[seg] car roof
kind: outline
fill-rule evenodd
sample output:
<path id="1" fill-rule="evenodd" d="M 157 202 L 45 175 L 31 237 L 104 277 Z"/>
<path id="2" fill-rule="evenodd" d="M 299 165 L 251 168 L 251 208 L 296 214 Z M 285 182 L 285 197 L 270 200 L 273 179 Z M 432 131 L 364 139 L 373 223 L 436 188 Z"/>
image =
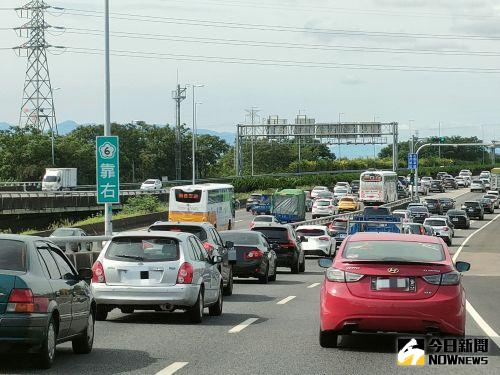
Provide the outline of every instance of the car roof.
<path id="1" fill-rule="evenodd" d="M 284 228 L 289 229 L 290 227 L 290 225 L 286 224 L 275 223 L 271 222 L 272 223 L 267 223 L 257 224 L 251 229 L 262 228 L 272 227 L 277 228 Z"/>
<path id="2" fill-rule="evenodd" d="M 52 242 L 49 238 L 45 238 L 37 236 L 26 235 L 12 234 L 0 234 L 0 239 L 9 240 L 13 240 L 25 242 L 31 242 L 41 240 Z"/>
<path id="3" fill-rule="evenodd" d="M 437 237 L 426 236 L 410 234 L 394 233 L 363 232 L 358 232 L 348 237 L 348 242 L 367 241 L 391 241 L 414 242 L 424 242 L 440 244 L 441 239 Z"/>
<path id="4" fill-rule="evenodd" d="M 126 231 L 112 236 L 112 238 L 129 237 L 148 237 L 153 236 L 158 237 L 175 238 L 179 240 L 185 240 L 190 237 L 195 235 L 189 233 L 183 232 L 161 231 L 148 232 L 146 231 L 141 231 L 135 230 L 137 231 Z"/>
<path id="5" fill-rule="evenodd" d="M 295 230 L 308 229 L 316 229 L 327 230 L 327 228 L 326 226 L 318 225 L 302 225 L 297 227 L 296 226 Z"/>
<path id="6" fill-rule="evenodd" d="M 251 230 L 246 230 L 242 229 L 240 230 L 227 230 L 219 232 L 221 235 L 224 234 L 245 234 L 259 235 L 260 237 L 262 234 L 263 233 L 253 231 Z"/>
<path id="7" fill-rule="evenodd" d="M 156 225 L 168 225 L 187 226 L 203 227 L 208 228 L 214 228 L 214 227 L 211 223 L 205 222 L 182 222 L 162 221 L 158 221 L 153 224 L 149 226 L 152 227 Z"/>

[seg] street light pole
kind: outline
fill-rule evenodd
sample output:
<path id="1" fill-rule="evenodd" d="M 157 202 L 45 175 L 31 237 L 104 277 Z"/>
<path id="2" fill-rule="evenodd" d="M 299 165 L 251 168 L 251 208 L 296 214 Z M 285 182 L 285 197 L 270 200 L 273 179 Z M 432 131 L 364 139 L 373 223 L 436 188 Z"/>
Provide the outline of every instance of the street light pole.
<path id="1" fill-rule="evenodd" d="M 196 123 L 196 108 L 195 89 L 198 88 L 204 87 L 204 85 L 199 85 L 193 84 L 191 85 L 193 93 L 192 98 L 193 113 L 192 136 L 192 185 L 195 185 L 196 181 L 196 136 L 197 132 Z"/>
<path id="2" fill-rule="evenodd" d="M 341 136 L 340 134 L 338 139 L 339 151 L 339 159 L 341 159 Z M 340 131 L 341 116 L 346 114 L 342 112 L 339 112 L 338 119 L 339 129 Z"/>
<path id="3" fill-rule="evenodd" d="M 104 136 L 110 136 L 111 134 L 110 105 L 110 56 L 109 33 L 109 0 L 105 0 L 105 43 L 105 113 Z M 108 203 L 105 203 L 105 235 L 110 236 L 112 235 L 112 204 Z"/>

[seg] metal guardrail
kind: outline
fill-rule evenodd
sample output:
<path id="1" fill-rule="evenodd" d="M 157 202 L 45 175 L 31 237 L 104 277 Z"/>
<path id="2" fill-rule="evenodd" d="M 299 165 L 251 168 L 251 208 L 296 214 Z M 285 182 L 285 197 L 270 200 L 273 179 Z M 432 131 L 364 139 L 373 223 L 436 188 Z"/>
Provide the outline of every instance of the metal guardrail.
<path id="1" fill-rule="evenodd" d="M 91 268 L 98 257 L 106 242 L 110 240 L 112 236 L 73 236 L 71 237 L 50 237 L 48 239 L 65 251 L 66 255 L 73 264 L 76 269 L 87 268 Z"/>
<path id="2" fill-rule="evenodd" d="M 338 218 L 350 220 L 355 216 L 359 216 L 363 211 L 359 210 L 343 214 L 340 214 L 313 219 L 300 222 L 290 224 L 295 228 L 302 225 L 318 225 L 327 224 Z M 412 202 L 414 200 L 411 198 L 407 198 L 400 200 L 381 205 L 381 207 L 396 208 Z"/>

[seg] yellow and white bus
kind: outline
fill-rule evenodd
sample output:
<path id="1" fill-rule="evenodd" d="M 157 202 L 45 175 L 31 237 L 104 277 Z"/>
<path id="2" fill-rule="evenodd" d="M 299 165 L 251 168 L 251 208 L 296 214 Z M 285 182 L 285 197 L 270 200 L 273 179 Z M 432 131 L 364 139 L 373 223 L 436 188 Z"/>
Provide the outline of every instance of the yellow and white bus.
<path id="1" fill-rule="evenodd" d="M 206 183 L 202 184 L 181 186 L 176 186 L 171 188 L 169 198 L 169 221 L 182 222 L 209 222 L 215 226 L 218 230 L 230 229 L 234 228 L 235 217 L 234 196 L 234 186 L 227 184 L 218 184 Z"/>

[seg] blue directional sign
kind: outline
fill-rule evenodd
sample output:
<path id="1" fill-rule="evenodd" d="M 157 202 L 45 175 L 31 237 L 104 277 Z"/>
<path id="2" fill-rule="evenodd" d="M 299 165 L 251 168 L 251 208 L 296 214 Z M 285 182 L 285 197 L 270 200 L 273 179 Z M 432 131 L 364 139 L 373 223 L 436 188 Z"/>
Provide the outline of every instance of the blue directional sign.
<path id="1" fill-rule="evenodd" d="M 99 204 L 110 203 L 120 203 L 119 188 L 119 140 L 117 136 L 98 136 L 96 139 L 96 170 L 97 176 L 96 180 L 97 184 L 97 201 Z"/>
<path id="2" fill-rule="evenodd" d="M 418 164 L 418 155 L 414 153 L 409 153 L 408 156 L 408 169 L 410 169 L 412 170 L 417 168 Z"/>

